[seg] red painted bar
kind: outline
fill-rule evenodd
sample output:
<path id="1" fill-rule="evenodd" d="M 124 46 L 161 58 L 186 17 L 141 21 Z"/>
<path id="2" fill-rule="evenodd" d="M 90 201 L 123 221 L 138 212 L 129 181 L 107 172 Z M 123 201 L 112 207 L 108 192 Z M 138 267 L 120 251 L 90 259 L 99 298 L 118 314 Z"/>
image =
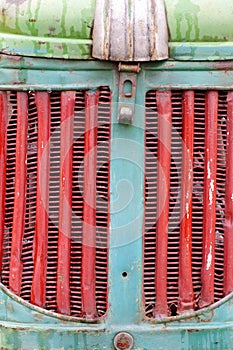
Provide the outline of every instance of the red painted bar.
<path id="1" fill-rule="evenodd" d="M 3 245 L 4 239 L 4 233 L 5 205 L 6 183 L 6 150 L 7 128 L 8 115 L 7 100 L 7 96 L 6 92 L 0 92 L 0 272 L 2 268 Z"/>
<path id="2" fill-rule="evenodd" d="M 170 172 L 171 150 L 171 130 L 172 116 L 171 91 L 157 91 L 156 94 L 158 114 L 158 173 L 157 186 L 158 190 L 157 197 L 157 218 L 156 233 L 157 237 L 156 250 L 156 274 L 155 278 L 156 298 L 156 304 L 154 312 L 155 316 L 163 316 L 167 315 L 167 260 L 168 238 L 169 199 L 170 191 Z"/>
<path id="3" fill-rule="evenodd" d="M 70 315 L 70 251 L 71 241 L 72 219 L 72 175 L 73 153 L 73 127 L 74 117 L 75 95 L 74 91 L 61 92 L 61 130 L 60 161 L 60 192 L 59 215 L 59 226 L 58 249 L 57 285 L 57 311 L 63 314 Z"/>
<path id="4" fill-rule="evenodd" d="M 182 156 L 182 182 L 181 205 L 180 232 L 180 255 L 179 278 L 179 300 L 178 311 L 179 313 L 193 309 L 193 302 L 194 300 L 192 278 L 192 196 L 193 174 L 193 152 L 194 130 L 194 91 L 185 91 L 183 95 L 183 133 Z"/>
<path id="5" fill-rule="evenodd" d="M 203 253 L 202 276 L 201 275 L 202 283 L 202 288 L 199 306 L 202 307 L 209 305 L 214 302 L 214 276 L 215 254 L 215 235 L 216 213 L 216 182 L 217 160 L 217 134 L 218 112 L 218 92 L 214 91 L 208 91 L 206 97 L 206 116 L 205 151 L 205 167 L 204 190 L 203 227 Z"/>
<path id="6" fill-rule="evenodd" d="M 27 159 L 27 142 L 28 120 L 28 97 L 26 92 L 17 92 L 17 125 L 16 148 L 15 182 L 14 203 L 13 223 L 12 232 L 12 243 L 10 261 L 10 269 L 9 286 L 12 291 L 19 295 L 20 293 L 22 274 L 22 268 L 23 268 L 21 260 L 22 244 L 24 233 L 25 210 L 26 200 L 26 175 L 27 167 L 26 163 Z"/>
<path id="7" fill-rule="evenodd" d="M 50 131 L 50 100 L 49 93 L 44 91 L 35 93 L 38 117 L 38 149 L 37 154 L 38 158 L 37 169 L 37 187 L 36 210 L 36 221 L 34 257 L 34 272 L 31 293 L 31 301 L 32 303 L 41 307 L 45 307 L 46 301 L 46 284 L 47 262 L 48 232 L 48 212 L 49 190 L 49 157 L 50 149 L 49 145 Z"/>
<path id="8" fill-rule="evenodd" d="M 224 294 L 226 295 L 233 291 L 233 246 L 232 242 L 233 234 L 233 92 L 228 92 L 227 103 L 228 101 L 227 110 L 227 132 L 226 155 L 226 183 L 225 206 L 225 221 L 224 244 L 224 260 Z"/>
<path id="9" fill-rule="evenodd" d="M 94 318 L 96 315 L 95 284 L 96 280 L 95 272 L 96 256 L 96 174 L 97 152 L 96 148 L 97 144 L 97 124 L 98 102 L 98 93 L 86 92 L 85 97 L 86 118 L 85 127 L 85 146 L 84 150 L 85 154 L 84 163 L 84 193 L 83 216 L 83 230 L 82 263 L 82 312 L 88 318 Z"/>

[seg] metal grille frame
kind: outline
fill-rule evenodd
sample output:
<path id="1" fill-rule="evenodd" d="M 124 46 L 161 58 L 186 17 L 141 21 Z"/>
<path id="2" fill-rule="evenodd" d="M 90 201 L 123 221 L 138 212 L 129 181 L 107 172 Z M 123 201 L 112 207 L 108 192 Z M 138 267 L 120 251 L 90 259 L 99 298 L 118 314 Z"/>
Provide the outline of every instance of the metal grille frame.
<path id="1" fill-rule="evenodd" d="M 176 316 L 148 319 L 145 315 L 143 307 L 142 262 L 141 258 L 143 251 L 143 237 L 137 233 L 137 240 L 125 249 L 115 246 L 118 237 L 117 224 L 120 214 L 110 212 L 111 230 L 108 273 L 110 283 L 108 292 L 109 300 L 109 311 L 105 319 L 98 322 L 87 321 L 83 322 L 78 319 L 48 312 L 37 307 L 33 307 L 12 294 L 0 283 L 0 295 L 2 303 L 1 312 L 1 320 L 3 336 L 1 340 L 1 346 L 6 348 L 11 344 L 16 348 L 26 348 L 29 343 L 36 348 L 38 344 L 38 339 L 35 335 L 35 329 L 43 332 L 40 345 L 46 349 L 52 341 L 54 347 L 60 348 L 85 347 L 97 347 L 96 343 L 111 347 L 112 340 L 117 332 L 122 331 L 122 325 L 126 326 L 128 331 L 134 336 L 135 344 L 143 348 L 147 338 L 147 347 L 152 349 L 163 347 L 165 337 L 169 349 L 180 348 L 181 334 L 185 334 L 182 345 L 205 350 L 206 345 L 213 341 L 217 348 L 231 349 L 230 341 L 232 337 L 233 309 L 231 301 L 233 296 L 232 292 L 219 301 L 203 309 Z M 0 65 L 2 72 L 0 79 L 0 90 L 9 91 L 42 91 L 49 90 L 53 91 L 97 89 L 101 86 L 109 86 L 112 92 L 113 104 L 118 102 L 117 90 L 118 74 L 116 67 L 110 63 L 52 60 L 46 60 L 17 57 L 2 55 Z M 144 106 L 146 93 L 151 90 L 233 90 L 232 78 L 233 68 L 232 62 L 177 62 L 173 61 L 154 64 L 143 64 L 138 77 L 138 90 L 136 98 L 136 105 Z M 142 129 L 142 107 L 137 113 L 131 128 L 124 128 L 117 123 L 117 110 L 113 105 L 112 114 L 111 147 L 111 160 L 110 183 L 114 183 L 114 175 L 119 173 L 119 167 L 114 167 L 113 158 L 119 156 L 119 152 L 125 146 L 124 137 L 139 142 L 144 148 L 144 133 L 138 132 L 138 126 Z M 143 206 L 141 200 L 144 195 L 144 182 L 139 171 L 132 179 L 132 183 L 138 190 L 140 199 L 135 202 L 137 208 L 142 212 Z M 142 216 L 137 223 L 136 229 L 141 229 L 143 225 Z M 110 190 L 111 204 L 113 201 L 113 185 Z M 130 266 L 127 277 L 123 278 L 122 272 L 126 272 Z M 0 138 L 0 145 L 4 145 L 4 138 Z M 130 233 L 135 232 L 135 225 Z M 121 135 L 120 143 L 116 143 Z M 142 165 L 144 159 L 139 158 Z M 118 150 L 115 145 L 119 146 Z M 203 328 L 199 327 L 204 324 Z"/>
<path id="2" fill-rule="evenodd" d="M 227 274 L 224 265 L 229 266 L 231 261 L 226 241 L 224 255 L 224 236 L 229 234 L 230 227 L 227 223 L 230 203 L 228 191 L 225 195 L 226 183 L 232 179 L 228 177 L 230 164 L 226 165 L 226 159 L 229 155 L 229 140 L 230 136 L 232 92 L 222 91 L 201 91 L 195 90 L 181 91 L 151 91 L 147 93 L 146 102 L 146 163 L 145 174 L 146 178 L 145 189 L 146 198 L 144 248 L 144 288 L 146 304 L 146 314 L 162 317 L 172 316 L 207 306 L 222 299 L 227 293 L 225 288 L 230 284 L 231 276 Z"/>
<path id="3" fill-rule="evenodd" d="M 1 92 L 1 118 L 4 147 L 2 151 L 5 162 L 3 166 L 1 228 L 1 260 L 1 282 L 24 300 L 47 310 L 74 317 L 92 319 L 103 317 L 107 310 L 107 283 L 109 232 L 109 157 L 111 94 L 109 88 L 100 88 L 94 92 L 76 91 L 48 92 L 44 91 L 22 92 Z"/>

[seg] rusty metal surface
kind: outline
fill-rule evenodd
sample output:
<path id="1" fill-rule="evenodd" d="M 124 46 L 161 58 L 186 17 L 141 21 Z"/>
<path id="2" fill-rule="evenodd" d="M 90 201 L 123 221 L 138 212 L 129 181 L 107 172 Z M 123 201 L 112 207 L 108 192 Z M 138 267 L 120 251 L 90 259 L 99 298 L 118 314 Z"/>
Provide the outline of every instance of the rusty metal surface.
<path id="1" fill-rule="evenodd" d="M 171 93 L 170 91 L 157 91 L 156 95 L 158 102 L 158 164 L 161 164 L 158 168 L 157 185 L 158 190 L 157 211 L 157 218 L 156 227 L 157 233 L 156 270 L 155 284 L 156 292 L 156 305 L 154 310 L 154 314 L 159 317 L 164 317 L 167 313 L 167 260 L 168 232 L 169 210 L 169 199 L 170 177 L 171 151 L 171 128 L 172 116 Z"/>
<path id="2" fill-rule="evenodd" d="M 96 302 L 95 298 L 96 280 L 96 271 L 95 269 L 96 263 L 96 193 L 97 189 L 95 180 L 97 168 L 97 121 L 99 96 L 98 92 L 89 91 L 85 93 L 85 124 L 84 147 L 84 183 L 83 194 L 84 198 L 83 205 L 83 223 L 82 232 L 83 236 L 82 241 L 82 275 L 81 279 L 82 301 L 82 310 L 88 319 L 96 319 Z"/>
<path id="3" fill-rule="evenodd" d="M 61 93 L 61 134 L 60 157 L 60 183 L 59 214 L 58 246 L 57 277 L 57 309 L 59 313 L 70 315 L 71 308 L 70 305 L 70 290 L 71 248 L 72 226 L 72 183 L 73 161 L 73 144 L 74 122 L 75 96 L 75 91 L 70 91 L 64 92 Z"/>
<path id="4" fill-rule="evenodd" d="M 164 0 L 144 0 L 146 1 L 137 0 L 130 2 L 123 0 L 116 1 L 112 0 L 96 0 L 96 6 L 93 35 L 93 57 L 104 60 L 123 61 L 149 61 L 160 60 L 168 58 L 168 31 L 164 4 Z"/>
<path id="5" fill-rule="evenodd" d="M 0 212 L 1 210 L 0 219 L 0 259 L 2 262 L 3 252 L 4 231 L 5 229 L 4 225 L 5 217 L 5 202 L 6 190 L 5 186 L 6 178 L 6 160 L 7 156 L 6 145 L 7 144 L 6 140 L 7 140 L 6 134 L 8 117 L 7 112 L 7 96 L 6 92 L 1 92 L 0 95 L 0 151 L 0 175 L 1 173 L 0 182 Z M 0 263 L 0 268 L 2 268 L 2 263 Z"/>
<path id="6" fill-rule="evenodd" d="M 225 220 L 224 243 L 225 258 L 224 263 L 224 278 L 225 276 L 224 285 L 224 290 L 225 296 L 233 290 L 233 247 L 232 243 L 233 225 L 233 163 L 233 103 L 233 93 L 232 91 L 228 93 L 227 123 L 227 128 L 226 151 L 226 162 L 228 165 L 226 168 L 226 176 L 228 180 L 226 184 L 225 202 L 226 200 Z"/>
<path id="7" fill-rule="evenodd" d="M 46 277 L 47 269 L 48 239 L 48 216 L 49 194 L 49 175 L 50 159 L 49 155 L 50 151 L 49 146 L 51 113 L 50 108 L 50 97 L 48 92 L 42 92 L 38 91 L 35 96 L 35 100 L 38 111 L 38 156 L 37 171 L 38 175 L 37 188 L 36 211 L 35 244 L 34 252 L 35 256 L 34 269 L 34 275 L 32 280 L 31 297 L 31 301 L 32 303 L 41 307 L 45 307 L 46 303 Z M 46 149 L 44 149 L 44 145 L 46 145 Z"/>
<path id="8" fill-rule="evenodd" d="M 206 123 L 205 146 L 205 165 L 204 182 L 203 205 L 203 251 L 202 270 L 201 277 L 202 287 L 199 307 L 207 306 L 214 302 L 214 281 L 216 265 L 215 261 L 216 241 L 217 241 L 216 234 L 216 219 L 217 191 L 217 159 L 216 155 L 218 150 L 218 136 L 217 132 L 218 118 L 218 92 L 214 91 L 209 91 L 206 96 Z"/>
<path id="9" fill-rule="evenodd" d="M 194 297 L 192 279 L 192 199 L 193 177 L 193 162 L 194 128 L 194 91 L 190 90 L 184 92 L 183 101 L 183 125 L 182 138 L 183 142 L 182 153 L 182 182 L 181 199 L 180 222 L 180 250 L 182 253 L 180 258 L 179 275 L 179 296 L 178 313 L 187 312 L 187 310 L 192 310 L 194 306 Z"/>

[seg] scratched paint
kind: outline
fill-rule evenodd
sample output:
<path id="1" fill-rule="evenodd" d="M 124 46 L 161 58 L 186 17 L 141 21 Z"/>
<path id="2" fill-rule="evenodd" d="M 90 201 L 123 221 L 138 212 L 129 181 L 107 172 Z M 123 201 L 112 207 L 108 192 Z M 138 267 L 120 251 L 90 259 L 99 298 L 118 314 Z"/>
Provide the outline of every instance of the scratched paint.
<path id="1" fill-rule="evenodd" d="M 212 262 L 212 245 L 210 245 L 210 252 L 208 254 L 207 261 L 206 270 L 208 271 L 210 269 Z"/>
<path id="2" fill-rule="evenodd" d="M 213 198 L 215 190 L 215 186 L 214 183 L 215 185 L 215 180 L 213 179 L 212 178 L 210 182 L 209 195 L 209 205 L 212 205 L 213 203 Z"/>

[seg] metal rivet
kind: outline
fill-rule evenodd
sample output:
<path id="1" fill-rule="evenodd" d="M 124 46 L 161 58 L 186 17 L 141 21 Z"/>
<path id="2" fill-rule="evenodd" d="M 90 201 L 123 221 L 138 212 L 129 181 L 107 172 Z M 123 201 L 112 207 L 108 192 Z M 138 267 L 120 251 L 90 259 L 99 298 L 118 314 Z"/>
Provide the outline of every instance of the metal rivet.
<path id="1" fill-rule="evenodd" d="M 114 346 L 116 350 L 131 350 L 133 347 L 134 341 L 132 335 L 128 333 L 124 332 L 121 332 L 117 334 L 114 339 Z"/>

